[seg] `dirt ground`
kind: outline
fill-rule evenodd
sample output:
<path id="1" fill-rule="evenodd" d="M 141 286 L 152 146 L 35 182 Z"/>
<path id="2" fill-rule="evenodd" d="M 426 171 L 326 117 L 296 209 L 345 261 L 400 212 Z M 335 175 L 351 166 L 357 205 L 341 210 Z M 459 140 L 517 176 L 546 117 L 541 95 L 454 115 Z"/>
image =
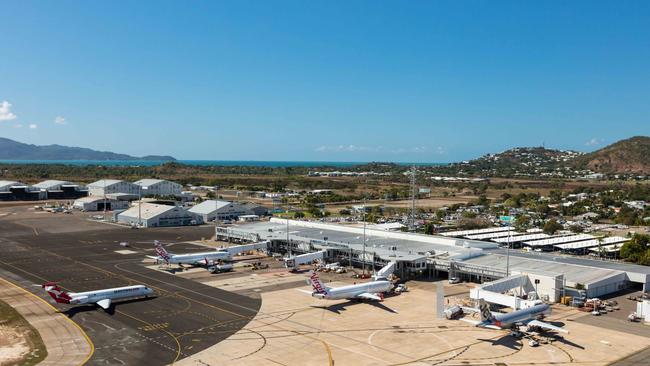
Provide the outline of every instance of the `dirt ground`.
<path id="1" fill-rule="evenodd" d="M 0 365 L 32 365 L 37 363 L 44 359 L 47 353 L 40 337 L 37 331 L 16 311 L 4 302 L 0 301 Z"/>

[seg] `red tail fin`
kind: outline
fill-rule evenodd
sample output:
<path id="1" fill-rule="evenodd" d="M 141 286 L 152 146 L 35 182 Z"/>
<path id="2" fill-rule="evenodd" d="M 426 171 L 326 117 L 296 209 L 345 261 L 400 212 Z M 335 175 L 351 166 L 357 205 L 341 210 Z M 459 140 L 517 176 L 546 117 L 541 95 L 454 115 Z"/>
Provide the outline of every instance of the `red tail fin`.
<path id="1" fill-rule="evenodd" d="M 46 292 L 58 303 L 70 303 L 71 298 L 68 293 L 59 287 L 55 282 L 49 282 L 42 285 Z"/>

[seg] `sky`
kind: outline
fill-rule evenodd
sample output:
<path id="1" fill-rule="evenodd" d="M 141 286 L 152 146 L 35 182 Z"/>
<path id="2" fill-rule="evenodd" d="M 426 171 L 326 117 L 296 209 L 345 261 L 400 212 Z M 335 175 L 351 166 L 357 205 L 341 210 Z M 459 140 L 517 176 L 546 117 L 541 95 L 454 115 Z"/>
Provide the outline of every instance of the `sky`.
<path id="1" fill-rule="evenodd" d="M 650 2 L 646 1 L 300 1 L 64 1 L 0 1 L 0 136 L 28 143 L 79 146 L 135 155 L 163 154 L 182 159 L 223 160 L 451 162 L 519 146 L 533 146 L 590 151 L 627 137 L 650 134 Z"/>

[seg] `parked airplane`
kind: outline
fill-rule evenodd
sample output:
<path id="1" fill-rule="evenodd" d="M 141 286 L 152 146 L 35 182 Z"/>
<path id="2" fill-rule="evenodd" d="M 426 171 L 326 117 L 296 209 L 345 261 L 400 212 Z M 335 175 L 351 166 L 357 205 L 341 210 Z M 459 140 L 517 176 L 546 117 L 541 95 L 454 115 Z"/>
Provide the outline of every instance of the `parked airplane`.
<path id="1" fill-rule="evenodd" d="M 193 253 L 183 254 L 174 254 L 170 253 L 164 248 L 160 242 L 154 240 L 155 249 L 157 256 L 146 256 L 168 264 L 177 264 L 181 266 L 184 264 L 195 266 L 209 266 L 222 261 L 228 261 L 232 260 L 232 256 L 244 252 L 252 250 L 263 249 L 267 248 L 268 242 L 264 242 L 234 246 L 213 251 Z"/>
<path id="2" fill-rule="evenodd" d="M 522 309 L 507 313 L 493 313 L 489 310 L 489 306 L 482 298 L 479 302 L 479 309 L 464 308 L 462 309 L 480 313 L 481 321 L 476 321 L 465 319 L 460 320 L 471 323 L 478 327 L 500 330 L 516 328 L 519 325 L 525 325 L 529 327 L 537 327 L 550 330 L 568 333 L 564 328 L 559 327 L 537 320 L 541 316 L 551 314 L 551 308 L 548 304 L 540 303 L 529 308 Z"/>
<path id="3" fill-rule="evenodd" d="M 112 300 L 117 300 L 142 297 L 147 297 L 153 293 L 153 290 L 143 285 L 139 285 L 113 288 L 91 291 L 77 293 L 67 292 L 62 289 L 54 282 L 49 282 L 42 285 L 43 289 L 58 303 L 75 304 L 87 304 L 94 303 L 107 310 L 111 305 Z"/>
<path id="4" fill-rule="evenodd" d="M 168 264 L 177 264 L 181 265 L 185 264 L 195 266 L 207 266 L 215 261 L 224 260 L 229 260 L 231 256 L 229 252 L 223 251 L 214 251 L 184 254 L 173 254 L 168 252 L 158 241 L 154 241 L 155 249 L 157 256 L 146 256 Z"/>
<path id="5" fill-rule="evenodd" d="M 311 272 L 309 280 L 313 287 L 313 291 L 300 290 L 300 291 L 311 294 L 312 297 L 331 300 L 344 299 L 360 299 L 380 301 L 383 300 L 383 294 L 392 289 L 393 285 L 386 277 L 382 277 L 376 276 L 374 280 L 366 283 L 351 285 L 335 288 L 331 288 L 324 285 L 320 280 L 316 272 Z M 390 262 L 385 268 L 389 268 L 392 273 L 394 265 Z M 388 276 L 388 273 L 382 269 L 378 272 Z"/>

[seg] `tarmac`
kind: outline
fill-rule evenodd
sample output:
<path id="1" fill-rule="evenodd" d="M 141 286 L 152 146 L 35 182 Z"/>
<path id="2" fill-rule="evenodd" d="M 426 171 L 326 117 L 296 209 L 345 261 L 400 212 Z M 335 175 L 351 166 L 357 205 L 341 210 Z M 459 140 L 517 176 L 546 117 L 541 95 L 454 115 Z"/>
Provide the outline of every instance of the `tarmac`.
<path id="1" fill-rule="evenodd" d="M 623 328 L 618 322 L 592 323 L 586 314 L 567 307 L 554 305 L 554 314 L 546 320 L 571 331 L 563 337 L 548 336 L 553 342 L 532 348 L 526 339 L 511 338 L 505 331 L 480 329 L 463 322 L 436 318 L 436 282 L 409 281 L 410 291 L 398 296 L 389 296 L 383 302 L 329 301 L 315 299 L 297 289 L 308 290 L 305 273 L 289 274 L 278 261 L 253 257 L 248 259 L 271 265 L 268 269 L 253 271 L 240 262 L 234 272 L 213 275 L 201 268 L 179 271 L 165 270 L 143 258 L 153 254 L 153 240 L 159 240 L 174 252 L 206 251 L 205 246 L 186 243 L 212 237 L 214 228 L 209 226 L 172 228 L 130 229 L 89 220 L 87 214 L 66 215 L 34 212 L 27 207 L 0 208 L 0 269 L 0 274 L 47 301 L 49 296 L 31 285 L 53 280 L 72 292 L 143 283 L 154 289 L 157 297 L 151 299 L 122 301 L 110 312 L 91 306 L 53 305 L 82 329 L 96 347 L 87 364 L 102 365 L 282 365 L 560 365 L 578 364 L 599 365 L 631 365 L 644 358 L 650 338 Z M 462 297 L 468 294 L 468 284 L 450 285 L 444 282 L 447 304 L 453 296 Z M 348 275 L 323 274 L 323 279 L 331 287 L 354 282 Z"/>
<path id="2" fill-rule="evenodd" d="M 44 300 L 19 286 L 11 281 L 11 275 L 7 273 L 0 273 L 5 278 L 0 278 L 0 299 L 16 310 L 28 322 L 34 327 L 39 334 L 47 350 L 47 357 L 38 364 L 43 366 L 66 365 L 79 365 L 87 361 L 93 352 L 93 345 L 79 326 L 64 315 L 57 312 L 57 310 Z"/>
<path id="3" fill-rule="evenodd" d="M 237 332 L 256 316 L 261 300 L 236 294 L 166 273 L 150 270 L 141 264 L 145 255 L 153 255 L 153 240 L 159 240 L 171 246 L 176 252 L 206 250 L 200 246 L 181 243 L 187 240 L 199 240 L 212 236 L 213 227 L 196 227 L 141 229 L 136 230 L 90 221 L 86 215 L 78 213 L 70 215 L 35 212 L 24 207 L 13 207 L 0 210 L 4 215 L 0 217 L 0 268 L 13 274 L 21 284 L 40 284 L 53 280 L 67 290 L 75 292 L 137 284 L 143 284 L 155 290 L 155 298 L 115 302 L 114 311 L 107 312 L 94 305 L 79 306 L 53 305 L 80 326 L 96 347 L 87 364 L 167 365 L 207 348 Z M 50 303 L 50 297 L 43 291 L 37 291 L 38 296 Z M 120 247 L 120 242 L 129 242 L 129 248 Z"/>
<path id="4" fill-rule="evenodd" d="M 553 342 L 535 347 L 530 346 L 527 339 L 509 337 L 508 332 L 476 328 L 464 322 L 436 318 L 434 283 L 410 282 L 411 291 L 400 295 L 388 297 L 382 303 L 373 303 L 342 300 L 330 301 L 315 299 L 293 288 L 261 293 L 262 306 L 256 318 L 244 328 L 218 344 L 181 361 L 179 365 L 194 365 L 206 360 L 221 360 L 222 364 L 235 365 L 453 365 L 569 365 L 577 364 L 607 365 L 647 347 L 649 338 L 574 322 L 574 318 L 583 314 L 573 309 L 554 305 L 554 314 L 545 320 L 568 329 L 570 333 L 562 337 L 549 335 L 535 337 L 541 340 L 550 338 Z M 445 286 L 446 294 L 455 293 L 456 286 Z M 331 282 L 332 287 L 343 285 L 347 282 Z M 310 289 L 301 285 L 302 290 Z"/>

